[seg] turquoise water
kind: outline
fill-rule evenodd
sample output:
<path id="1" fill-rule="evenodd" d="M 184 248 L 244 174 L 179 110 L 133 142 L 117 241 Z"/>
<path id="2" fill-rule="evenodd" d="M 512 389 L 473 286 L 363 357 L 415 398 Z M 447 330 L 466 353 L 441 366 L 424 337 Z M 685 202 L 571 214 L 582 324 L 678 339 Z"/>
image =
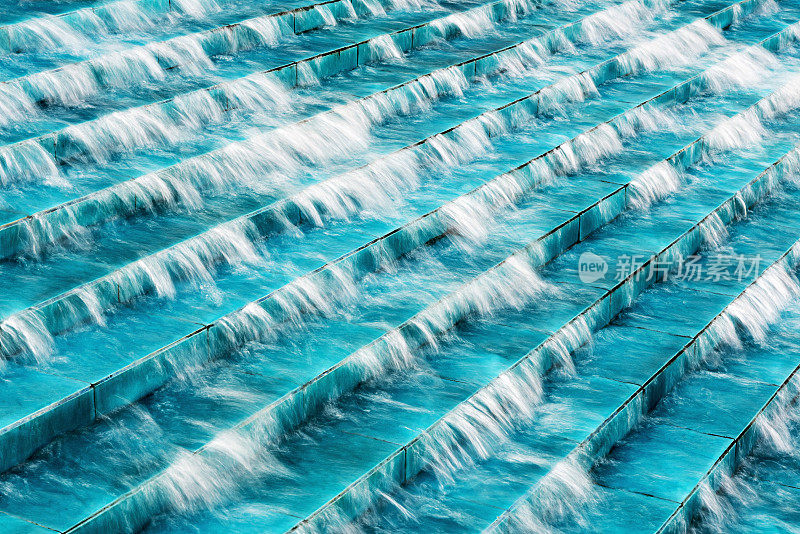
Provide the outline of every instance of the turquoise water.
<path id="1" fill-rule="evenodd" d="M 797 331 L 800 182 L 800 2 L 743 0 L 737 3 L 697 0 L 439 2 L 422 0 L 249 3 L 203 0 L 114 0 L 105 2 L 9 3 L 0 18 L 0 418 L 0 530 L 11 532 L 536 531 L 731 531 L 799 528 L 789 503 L 796 460 Z"/>

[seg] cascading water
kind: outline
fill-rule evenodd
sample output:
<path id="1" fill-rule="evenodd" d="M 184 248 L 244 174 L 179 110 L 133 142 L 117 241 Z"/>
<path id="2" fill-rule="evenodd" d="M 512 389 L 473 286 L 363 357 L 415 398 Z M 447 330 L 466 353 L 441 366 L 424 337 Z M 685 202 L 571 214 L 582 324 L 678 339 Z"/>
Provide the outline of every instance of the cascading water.
<path id="1" fill-rule="evenodd" d="M 460 531 L 742 531 L 767 518 L 781 530 L 800 525 L 771 495 L 789 496 L 797 455 L 799 236 L 795 210 L 800 194 L 799 4 L 791 0 L 743 0 L 721 4 L 704 0 L 501 0 L 461 3 L 425 0 L 344 0 L 281 4 L 206 0 L 12 1 L 0 16 L 0 470 L 0 532 Z"/>

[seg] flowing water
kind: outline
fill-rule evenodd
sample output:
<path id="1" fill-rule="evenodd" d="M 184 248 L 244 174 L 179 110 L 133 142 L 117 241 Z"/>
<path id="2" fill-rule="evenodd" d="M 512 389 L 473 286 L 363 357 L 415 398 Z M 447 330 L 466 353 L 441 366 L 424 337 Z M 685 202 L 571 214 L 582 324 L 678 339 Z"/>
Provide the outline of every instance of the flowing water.
<path id="1" fill-rule="evenodd" d="M 800 3 L 790 0 L 590 0 L 340 0 L 273 4 L 219 0 L 7 1 L 0 18 L 0 529 L 4 532 L 719 531 L 800 530 L 797 514 L 798 352 L 800 233 Z"/>

